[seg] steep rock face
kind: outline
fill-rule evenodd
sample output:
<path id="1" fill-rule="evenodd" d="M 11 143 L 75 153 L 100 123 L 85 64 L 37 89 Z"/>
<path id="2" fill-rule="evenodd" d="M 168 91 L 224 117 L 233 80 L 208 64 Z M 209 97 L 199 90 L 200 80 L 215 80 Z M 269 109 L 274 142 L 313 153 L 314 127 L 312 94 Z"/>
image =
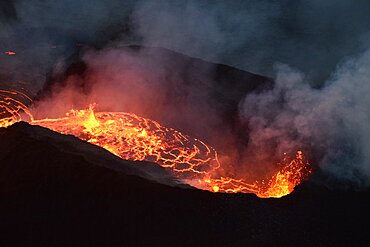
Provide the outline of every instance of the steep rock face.
<path id="1" fill-rule="evenodd" d="M 66 136 L 35 126 L 31 126 L 25 123 L 18 123 L 6 129 L 0 129 L 0 245 L 5 246 L 23 245 L 36 246 L 236 246 L 257 245 L 316 246 L 345 245 L 368 246 L 369 242 L 366 225 L 370 216 L 369 210 L 370 192 L 332 191 L 308 182 L 299 187 L 289 196 L 279 199 L 261 199 L 249 194 L 220 194 L 192 189 L 180 188 L 170 177 L 160 170 L 155 174 L 146 170 L 150 165 L 143 170 L 136 163 L 121 160 L 102 149 L 83 142 L 71 136 Z M 160 181 L 169 185 L 157 183 L 157 174 Z"/>

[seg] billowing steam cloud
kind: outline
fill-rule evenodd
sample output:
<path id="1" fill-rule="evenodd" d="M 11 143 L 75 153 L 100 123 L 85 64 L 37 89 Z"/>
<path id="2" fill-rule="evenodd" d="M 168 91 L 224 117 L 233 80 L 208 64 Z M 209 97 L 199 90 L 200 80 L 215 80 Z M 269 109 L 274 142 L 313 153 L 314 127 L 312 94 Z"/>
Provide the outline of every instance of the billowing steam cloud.
<path id="1" fill-rule="evenodd" d="M 354 182 L 358 185 L 369 185 L 370 179 L 370 83 L 370 51 L 355 59 L 352 59 L 341 65 L 321 89 L 312 89 L 307 83 L 303 75 L 285 65 L 276 65 L 277 74 L 276 83 L 273 90 L 258 94 L 252 94 L 247 96 L 240 107 L 241 115 L 247 122 L 251 131 L 249 148 L 254 152 L 258 150 L 265 154 L 273 148 L 279 153 L 294 149 L 300 146 L 311 149 L 313 154 L 318 155 L 314 158 L 319 161 L 320 167 L 325 171 L 335 175 L 339 179 Z"/>

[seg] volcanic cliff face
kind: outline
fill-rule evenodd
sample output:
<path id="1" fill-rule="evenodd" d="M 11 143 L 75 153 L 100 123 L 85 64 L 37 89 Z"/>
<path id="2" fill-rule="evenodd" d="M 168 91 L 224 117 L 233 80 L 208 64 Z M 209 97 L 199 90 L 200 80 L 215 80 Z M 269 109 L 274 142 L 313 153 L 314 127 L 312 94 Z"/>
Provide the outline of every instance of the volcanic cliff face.
<path id="1" fill-rule="evenodd" d="M 37 126 L 31 126 L 25 123 L 19 123 L 0 130 L 0 216 L 1 244 L 5 246 L 13 245 L 92 246 L 113 246 L 117 245 L 134 246 L 235 246 L 256 245 L 321 246 L 354 244 L 360 247 L 368 243 L 366 224 L 369 218 L 369 192 L 345 192 L 331 191 L 309 182 L 298 187 L 291 195 L 278 199 L 259 199 L 251 194 L 216 194 L 180 186 L 161 170 L 147 163 L 142 170 L 142 162 L 123 161 L 104 150 L 70 136 L 65 136 Z M 162 184 L 155 182 L 159 177 Z"/>

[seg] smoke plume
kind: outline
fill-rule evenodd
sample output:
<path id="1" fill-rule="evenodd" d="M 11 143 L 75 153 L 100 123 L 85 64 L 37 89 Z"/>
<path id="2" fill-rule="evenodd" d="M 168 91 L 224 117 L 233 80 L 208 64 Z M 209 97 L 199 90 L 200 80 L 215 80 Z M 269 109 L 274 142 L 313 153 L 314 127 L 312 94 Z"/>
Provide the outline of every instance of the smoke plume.
<path id="1" fill-rule="evenodd" d="M 370 92 L 370 51 L 366 51 L 363 55 L 349 60 L 340 65 L 336 71 L 321 89 L 314 89 L 309 86 L 303 74 L 286 65 L 278 64 L 275 68 L 277 72 L 274 88 L 261 94 L 250 94 L 245 98 L 240 107 L 241 116 L 247 123 L 250 130 L 250 141 L 247 148 L 252 150 L 252 155 L 257 149 L 262 153 L 266 153 L 273 148 L 277 154 L 300 147 L 311 150 L 319 164 L 321 169 L 342 181 L 348 181 L 358 186 L 368 186 L 370 181 L 370 133 L 369 129 L 370 119 L 370 100 L 368 96 Z"/>

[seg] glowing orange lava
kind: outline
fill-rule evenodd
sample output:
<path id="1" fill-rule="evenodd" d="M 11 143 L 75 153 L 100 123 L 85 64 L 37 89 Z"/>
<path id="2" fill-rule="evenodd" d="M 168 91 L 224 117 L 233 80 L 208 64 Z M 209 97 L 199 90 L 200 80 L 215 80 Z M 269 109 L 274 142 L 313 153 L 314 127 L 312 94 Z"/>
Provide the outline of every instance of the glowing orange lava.
<path id="1" fill-rule="evenodd" d="M 236 193 L 253 193 L 262 198 L 268 198 L 273 197 L 278 198 L 290 194 L 294 189 L 298 185 L 308 178 L 312 171 L 311 166 L 304 158 L 302 151 L 298 151 L 295 158 L 287 159 L 286 157 L 280 165 L 282 168 L 268 180 L 259 180 L 252 183 L 248 183 L 243 179 L 237 179 L 229 177 L 223 177 L 210 179 L 198 180 L 198 186 L 194 185 L 194 186 L 215 192 Z"/>
<path id="2" fill-rule="evenodd" d="M 28 108 L 24 102 L 31 102 L 31 99 L 26 95 L 24 93 L 13 90 L 4 90 L 0 89 L 0 127 L 6 127 L 11 125 L 18 121 L 22 120 L 22 114 L 28 115 L 29 120 L 33 118 Z"/>
<path id="3" fill-rule="evenodd" d="M 104 148 L 115 154 L 123 159 L 152 161 L 170 170 L 176 177 L 185 181 L 195 187 L 215 192 L 236 193 L 253 193 L 260 197 L 281 197 L 292 192 L 295 186 L 301 183 L 311 173 L 311 167 L 305 160 L 301 151 L 297 152 L 296 157 L 291 159 L 287 157 L 282 161 L 281 168 L 275 175 L 268 180 L 263 180 L 249 183 L 242 179 L 237 179 L 229 177 L 221 177 L 217 175 L 220 164 L 215 150 L 201 141 L 181 133 L 173 129 L 164 127 L 152 120 L 140 117 L 134 114 L 119 112 L 94 112 L 91 106 L 88 110 L 71 110 L 65 118 L 37 120 L 31 123 L 48 128 L 60 133 L 73 135 L 81 139 Z"/>
<path id="4" fill-rule="evenodd" d="M 86 110 L 71 110 L 64 118 L 35 120 L 31 119 L 30 124 L 42 126 L 63 134 L 70 134 L 88 142 L 104 148 L 123 159 L 152 161 L 171 171 L 175 177 L 195 187 L 213 192 L 236 193 L 253 193 L 262 198 L 275 197 L 281 197 L 291 193 L 296 186 L 306 179 L 311 172 L 311 166 L 305 159 L 302 152 L 298 151 L 294 158 L 284 158 L 280 165 L 281 169 L 269 179 L 257 181 L 250 183 L 245 180 L 219 175 L 221 166 L 216 151 L 211 147 L 199 140 L 183 134 L 171 128 L 167 128 L 152 120 L 141 117 L 131 113 L 117 112 L 94 112 L 93 106 Z M 0 91 L 0 119 L 0 127 L 6 127 L 21 119 L 21 111 L 31 116 L 26 106 L 18 100 L 12 100 L 9 96 L 23 96 L 16 92 Z"/>
<path id="5" fill-rule="evenodd" d="M 67 117 L 56 119 L 48 119 L 33 121 L 32 124 L 39 125 L 53 130 L 60 133 L 73 135 L 88 142 L 104 148 L 115 154 L 123 159 L 134 160 L 142 160 L 151 161 L 171 170 L 180 178 L 189 178 L 202 177 L 214 170 L 219 168 L 219 164 L 216 151 L 199 140 L 187 136 L 173 129 L 163 127 L 158 123 L 154 121 L 140 117 L 134 114 L 119 112 L 99 112 L 95 113 L 91 108 L 87 110 L 73 110 L 69 112 Z"/>

